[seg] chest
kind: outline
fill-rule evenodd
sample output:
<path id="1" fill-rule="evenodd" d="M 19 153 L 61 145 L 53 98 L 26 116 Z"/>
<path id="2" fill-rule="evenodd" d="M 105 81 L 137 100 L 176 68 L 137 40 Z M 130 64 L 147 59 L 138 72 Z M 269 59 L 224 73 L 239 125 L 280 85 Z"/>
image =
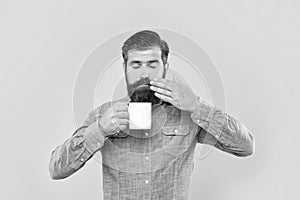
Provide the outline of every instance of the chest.
<path id="1" fill-rule="evenodd" d="M 167 112 L 166 118 L 161 118 L 156 121 L 156 126 L 148 130 L 127 130 L 118 137 L 112 137 L 106 140 L 101 150 L 102 154 L 102 160 L 104 164 L 111 166 L 120 170 L 145 171 L 156 169 L 166 165 L 183 154 L 189 152 L 195 145 L 197 130 L 197 126 L 191 121 L 190 116 L 186 113 L 180 113 L 176 111 Z"/>

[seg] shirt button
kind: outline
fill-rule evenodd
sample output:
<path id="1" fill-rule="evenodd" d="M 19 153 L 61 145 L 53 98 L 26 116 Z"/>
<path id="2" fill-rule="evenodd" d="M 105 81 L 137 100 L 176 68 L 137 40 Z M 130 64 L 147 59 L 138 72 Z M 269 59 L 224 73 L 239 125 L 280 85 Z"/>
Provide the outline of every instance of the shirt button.
<path id="1" fill-rule="evenodd" d="M 84 160 L 84 158 L 81 158 L 80 161 L 83 162 Z"/>
<path id="2" fill-rule="evenodd" d="M 174 132 L 177 133 L 179 131 L 176 129 L 174 129 Z"/>
<path id="3" fill-rule="evenodd" d="M 145 184 L 149 184 L 149 180 L 145 180 Z"/>
<path id="4" fill-rule="evenodd" d="M 148 136 L 150 134 L 147 132 L 145 132 L 145 135 Z"/>

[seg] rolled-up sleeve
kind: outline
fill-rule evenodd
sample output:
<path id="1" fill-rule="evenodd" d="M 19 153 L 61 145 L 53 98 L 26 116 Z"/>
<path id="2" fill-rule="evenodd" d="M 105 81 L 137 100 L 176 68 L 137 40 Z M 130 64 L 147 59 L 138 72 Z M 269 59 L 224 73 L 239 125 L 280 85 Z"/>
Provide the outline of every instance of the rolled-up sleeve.
<path id="1" fill-rule="evenodd" d="M 106 139 L 105 135 L 102 132 L 99 128 L 96 116 L 96 113 L 101 113 L 98 107 L 90 113 L 88 118 L 84 121 L 83 125 L 78 128 L 72 135 L 71 137 L 67 139 L 64 143 L 58 146 L 52 151 L 50 160 L 49 165 L 49 169 L 50 175 L 52 179 L 62 179 L 67 177 L 71 175 L 84 166 L 87 161 L 102 147 Z"/>
<path id="2" fill-rule="evenodd" d="M 254 153 L 254 139 L 253 135 L 246 126 L 230 115 L 224 112 L 220 109 L 209 102 L 205 100 L 198 96 L 198 105 L 196 109 L 191 113 L 191 117 L 194 123 L 199 126 L 197 138 L 199 143 L 202 143 L 212 145 L 225 152 L 227 152 L 237 156 L 248 156 Z"/>

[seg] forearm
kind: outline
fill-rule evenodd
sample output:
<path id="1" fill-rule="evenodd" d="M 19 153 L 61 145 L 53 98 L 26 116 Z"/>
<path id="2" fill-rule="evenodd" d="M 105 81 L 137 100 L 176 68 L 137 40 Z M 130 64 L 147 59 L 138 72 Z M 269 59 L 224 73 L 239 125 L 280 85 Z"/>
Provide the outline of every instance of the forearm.
<path id="1" fill-rule="evenodd" d="M 214 137 L 216 141 L 215 145 L 220 149 L 226 152 L 231 153 L 238 156 L 247 156 L 252 154 L 254 150 L 254 140 L 252 134 L 247 127 L 231 116 L 209 102 L 199 97 L 198 105 L 196 109 L 192 112 L 191 117 L 194 123 L 195 123 L 202 128 L 208 133 Z"/>
<path id="2" fill-rule="evenodd" d="M 62 144 L 60 145 L 52 152 L 50 161 L 49 166 L 50 175 L 52 179 L 62 179 L 67 177 L 71 175 L 84 166 L 85 162 L 87 162 L 103 145 L 105 140 L 105 136 L 101 132 L 96 121 L 88 126 L 83 126 L 76 130 L 74 134 Z"/>

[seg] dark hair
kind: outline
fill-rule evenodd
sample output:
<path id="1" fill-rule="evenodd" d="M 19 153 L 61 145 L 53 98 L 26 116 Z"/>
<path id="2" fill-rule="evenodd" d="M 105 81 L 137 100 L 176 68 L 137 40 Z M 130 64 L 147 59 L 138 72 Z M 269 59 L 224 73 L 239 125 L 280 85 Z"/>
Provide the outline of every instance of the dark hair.
<path id="1" fill-rule="evenodd" d="M 164 64 L 168 63 L 167 62 L 169 51 L 168 43 L 161 39 L 159 35 L 155 32 L 150 30 L 144 30 L 136 33 L 129 37 L 124 43 L 122 47 L 122 54 L 124 62 L 127 63 L 128 57 L 128 51 L 133 49 L 138 50 L 146 50 L 153 47 L 158 47 L 160 48 L 162 53 L 161 57 Z"/>

